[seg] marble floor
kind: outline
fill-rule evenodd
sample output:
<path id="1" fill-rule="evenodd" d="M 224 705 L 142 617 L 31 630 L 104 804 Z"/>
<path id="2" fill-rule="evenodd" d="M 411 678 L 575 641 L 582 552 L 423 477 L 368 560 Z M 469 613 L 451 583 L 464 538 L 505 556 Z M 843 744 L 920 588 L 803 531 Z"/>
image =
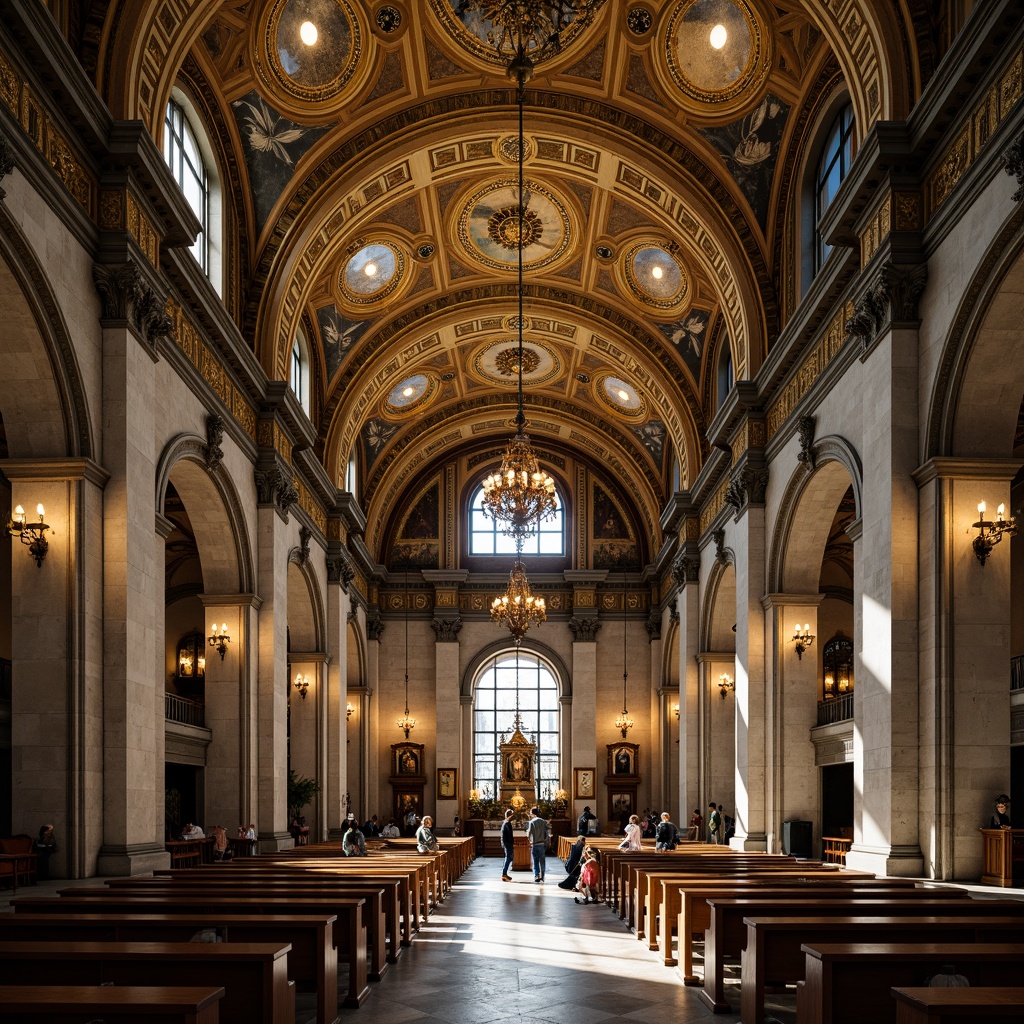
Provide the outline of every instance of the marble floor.
<path id="1" fill-rule="evenodd" d="M 686 1024 L 691 1021 L 737 1022 L 738 1014 L 713 1015 L 697 998 L 698 989 L 685 987 L 674 969 L 665 968 L 605 905 L 577 906 L 571 893 L 556 887 L 565 874 L 560 862 L 550 856 L 546 884 L 533 884 L 531 872 L 515 872 L 513 883 L 500 882 L 500 859 L 478 859 L 421 929 L 413 943 L 379 983 L 371 985 L 371 995 L 357 1013 L 358 1024 L 519 1024 L 523 1022 L 552 1022 L 556 1024 L 604 1024 L 616 1021 Z"/>

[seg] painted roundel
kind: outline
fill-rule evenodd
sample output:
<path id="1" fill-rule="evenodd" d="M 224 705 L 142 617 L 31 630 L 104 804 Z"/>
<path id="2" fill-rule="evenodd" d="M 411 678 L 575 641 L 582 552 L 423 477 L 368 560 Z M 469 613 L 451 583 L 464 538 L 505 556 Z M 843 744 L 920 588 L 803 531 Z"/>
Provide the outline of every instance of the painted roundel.
<path id="1" fill-rule="evenodd" d="M 469 365 L 474 376 L 483 381 L 504 386 L 516 383 L 518 379 L 519 355 L 517 338 L 508 338 L 491 342 L 477 350 L 470 359 Z M 561 361 L 556 352 L 540 342 L 524 339 L 522 366 L 524 383 L 531 385 L 543 384 L 560 376 L 562 372 Z"/>
<path id="2" fill-rule="evenodd" d="M 359 24 L 348 0 L 276 0 L 267 21 L 262 56 L 273 77 L 275 84 L 292 96 L 301 100 L 324 101 L 338 95 L 355 74 L 361 53 Z"/>
<path id="3" fill-rule="evenodd" d="M 491 182 L 476 190 L 465 203 L 457 225 L 458 240 L 469 256 L 490 269 L 507 270 L 517 265 L 520 230 L 518 185 L 516 181 L 502 179 Z M 525 184 L 524 211 L 522 222 L 523 270 L 538 270 L 559 261 L 569 248 L 571 222 L 565 202 L 552 190 L 535 181 L 527 180 Z"/>
<path id="4" fill-rule="evenodd" d="M 622 267 L 630 293 L 641 302 L 657 309 L 670 310 L 680 305 L 688 296 L 689 284 L 684 269 L 675 257 L 665 249 L 655 244 L 641 243 L 630 248 L 624 258 Z"/>
<path id="5" fill-rule="evenodd" d="M 385 401 L 385 411 L 393 416 L 404 414 L 428 401 L 435 394 L 437 387 L 437 379 L 430 375 L 420 373 L 411 375 L 401 381 L 392 388 Z"/>
<path id="6" fill-rule="evenodd" d="M 699 107 L 711 111 L 743 104 L 748 98 L 753 101 L 758 88 L 766 80 L 772 61 L 770 37 L 766 24 L 754 6 L 755 0 L 686 0 L 678 4 L 668 20 L 664 46 L 664 54 L 670 76 L 676 85 Z"/>
<path id="7" fill-rule="evenodd" d="M 348 302 L 358 305 L 363 305 L 376 302 L 394 293 L 405 275 L 406 261 L 404 254 L 397 246 L 385 241 L 375 241 L 359 248 L 349 257 L 340 274 L 339 286 L 344 297 Z"/>
<path id="8" fill-rule="evenodd" d="M 622 416 L 631 420 L 644 418 L 647 413 L 647 403 L 632 383 L 612 374 L 600 374 L 595 383 L 595 393 L 603 405 Z"/>

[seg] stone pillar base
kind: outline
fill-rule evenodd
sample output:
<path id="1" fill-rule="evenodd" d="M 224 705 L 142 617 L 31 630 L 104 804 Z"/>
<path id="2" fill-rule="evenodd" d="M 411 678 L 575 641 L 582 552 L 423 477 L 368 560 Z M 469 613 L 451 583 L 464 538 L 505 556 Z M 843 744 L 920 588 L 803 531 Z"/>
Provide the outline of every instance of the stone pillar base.
<path id="1" fill-rule="evenodd" d="M 104 845 L 100 850 L 97 862 L 97 876 L 131 876 L 148 874 L 158 869 L 164 869 L 170 867 L 170 855 L 164 847 L 157 844 L 133 844 L 125 846 Z"/>
<path id="2" fill-rule="evenodd" d="M 915 845 L 884 847 L 868 847 L 854 843 L 846 855 L 846 868 L 875 872 L 878 877 L 924 877 L 924 857 L 919 847 Z"/>
<path id="3" fill-rule="evenodd" d="M 728 844 L 731 849 L 742 851 L 767 852 L 767 835 L 764 833 L 753 833 L 743 836 L 735 835 Z"/>
<path id="4" fill-rule="evenodd" d="M 294 839 L 288 831 L 263 834 L 265 833 L 258 833 L 258 849 L 260 853 L 271 853 L 294 849 Z"/>

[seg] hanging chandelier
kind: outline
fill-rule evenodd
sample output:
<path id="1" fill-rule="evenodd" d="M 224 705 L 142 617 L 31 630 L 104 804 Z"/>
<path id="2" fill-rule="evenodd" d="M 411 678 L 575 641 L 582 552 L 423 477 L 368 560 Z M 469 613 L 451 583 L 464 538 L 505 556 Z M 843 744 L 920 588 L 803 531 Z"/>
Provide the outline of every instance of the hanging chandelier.
<path id="1" fill-rule="evenodd" d="M 546 619 L 546 605 L 543 597 L 532 596 L 524 564 L 519 558 L 518 554 L 510 575 L 508 586 L 505 593 L 493 600 L 490 611 L 493 622 L 507 627 L 517 645 L 521 642 L 531 625 L 543 623 Z"/>
<path id="2" fill-rule="evenodd" d="M 626 610 L 626 578 L 624 573 L 623 580 L 623 707 L 615 722 L 615 727 L 621 731 L 621 735 L 625 739 L 629 729 L 633 727 L 634 721 L 629 715 L 627 707 L 627 681 L 628 677 L 626 639 L 627 633 Z"/>
<path id="3" fill-rule="evenodd" d="M 540 467 L 526 430 L 523 394 L 524 350 L 523 249 L 525 234 L 526 198 L 523 170 L 525 143 L 523 119 L 525 85 L 533 73 L 533 61 L 527 52 L 531 39 L 536 40 L 537 26 L 555 12 L 560 5 L 511 2 L 485 5 L 492 21 L 503 26 L 504 31 L 517 31 L 515 54 L 508 63 L 508 74 L 517 82 L 518 130 L 518 212 L 516 233 L 518 314 L 516 319 L 517 331 L 517 347 L 514 358 L 509 357 L 510 350 L 503 354 L 509 367 L 513 367 L 518 378 L 516 426 L 516 435 L 508 443 L 499 470 L 487 476 L 483 483 L 482 512 L 493 519 L 504 533 L 520 541 L 538 530 L 541 522 L 554 517 L 557 511 L 555 483 L 552 477 Z M 553 30 L 557 37 L 558 25 Z"/>
<path id="4" fill-rule="evenodd" d="M 509 58 L 520 50 L 529 54 L 533 62 L 541 61 L 558 52 L 562 44 L 561 34 L 572 25 L 584 27 L 605 0 L 458 0 L 453 5 L 455 14 L 460 17 L 467 13 L 476 14 L 490 22 L 488 41 L 501 58 Z"/>
<path id="5" fill-rule="evenodd" d="M 416 720 L 410 716 L 408 695 L 409 689 L 409 637 L 408 633 L 409 613 L 408 570 L 406 570 L 405 577 L 404 610 L 405 670 L 404 680 L 405 692 L 405 700 L 404 715 L 397 720 L 397 727 L 403 731 L 405 738 L 409 739 L 410 731 L 416 726 Z"/>

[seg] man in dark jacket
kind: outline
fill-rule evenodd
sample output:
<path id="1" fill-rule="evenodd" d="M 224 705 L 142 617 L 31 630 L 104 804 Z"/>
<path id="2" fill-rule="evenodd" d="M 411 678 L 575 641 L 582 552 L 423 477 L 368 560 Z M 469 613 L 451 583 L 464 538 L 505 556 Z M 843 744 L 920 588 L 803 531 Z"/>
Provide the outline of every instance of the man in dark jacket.
<path id="1" fill-rule="evenodd" d="M 502 881 L 512 881 L 509 873 L 514 857 L 514 833 L 512 824 L 513 810 L 510 808 L 506 810 L 501 830 L 501 843 L 504 855 L 504 860 L 501 877 Z"/>
<path id="2" fill-rule="evenodd" d="M 581 872 L 583 855 L 587 838 L 581 834 L 571 848 L 569 856 L 564 863 L 567 874 L 566 878 L 558 883 L 559 888 L 570 890 L 575 890 Z"/>
<path id="3" fill-rule="evenodd" d="M 581 836 L 587 836 L 589 833 L 589 821 L 596 820 L 596 816 L 592 814 L 590 806 L 585 806 L 583 811 L 578 820 L 577 829 L 577 834 Z"/>

